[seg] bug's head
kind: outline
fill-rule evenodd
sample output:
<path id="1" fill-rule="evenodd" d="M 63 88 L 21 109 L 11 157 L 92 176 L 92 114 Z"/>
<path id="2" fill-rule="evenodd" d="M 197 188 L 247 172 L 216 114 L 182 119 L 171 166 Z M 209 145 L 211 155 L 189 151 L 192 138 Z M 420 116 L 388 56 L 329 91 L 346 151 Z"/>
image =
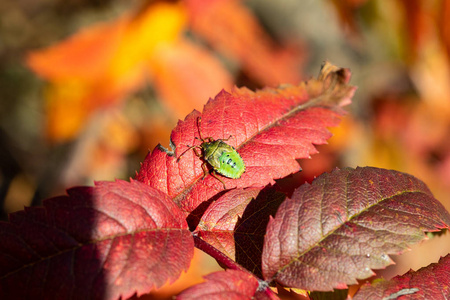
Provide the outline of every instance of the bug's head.
<path id="1" fill-rule="evenodd" d="M 197 140 L 201 141 L 200 145 L 196 146 L 196 147 L 201 149 L 205 151 L 211 146 L 214 141 L 215 140 L 210 137 L 208 137 L 204 139 L 198 138 L 196 137 Z"/>

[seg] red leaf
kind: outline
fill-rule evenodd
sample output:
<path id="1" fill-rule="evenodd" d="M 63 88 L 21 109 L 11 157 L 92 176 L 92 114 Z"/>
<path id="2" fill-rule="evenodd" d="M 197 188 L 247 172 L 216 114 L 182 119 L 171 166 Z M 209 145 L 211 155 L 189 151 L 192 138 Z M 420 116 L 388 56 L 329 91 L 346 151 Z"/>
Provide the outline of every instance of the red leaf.
<path id="1" fill-rule="evenodd" d="M 259 288 L 258 280 L 251 274 L 236 270 L 227 270 L 209 274 L 204 278 L 209 281 L 198 284 L 182 292 L 177 298 L 180 300 L 187 300 L 192 299 L 196 300 L 207 299 L 223 300 L 246 299 L 257 299 L 255 300 L 271 299 L 275 300 L 279 298 L 266 286 Z"/>
<path id="2" fill-rule="evenodd" d="M 261 189 L 257 188 L 250 188 L 248 189 L 238 189 L 229 191 L 211 204 L 204 213 L 195 232 L 197 232 L 198 236 L 235 261 L 235 248 L 234 233 L 237 222 L 241 219 L 245 209 L 252 199 L 256 198 Z"/>
<path id="3" fill-rule="evenodd" d="M 273 188 L 261 190 L 258 188 L 250 188 L 245 190 L 239 189 L 229 191 L 211 204 L 203 215 L 196 231 L 201 238 L 257 276 L 262 277 L 261 264 L 261 256 L 263 247 L 265 231 L 270 216 L 274 216 L 280 204 L 285 198 L 284 194 L 275 192 Z"/>
<path id="4" fill-rule="evenodd" d="M 361 287 L 354 297 L 353 300 L 366 299 L 396 299 L 402 295 L 406 295 L 410 299 L 425 299 L 442 300 L 450 298 L 450 255 L 439 259 L 439 262 L 430 265 L 417 271 L 410 271 L 403 275 L 394 277 L 390 280 L 378 279 L 372 285 L 368 284 Z"/>
<path id="5" fill-rule="evenodd" d="M 338 170 L 318 177 L 311 185 L 305 184 L 295 191 L 291 200 L 284 201 L 279 208 L 275 218 L 269 221 L 262 257 L 264 279 L 274 279 L 283 285 L 302 289 L 323 291 L 346 288 L 348 284 L 355 284 L 357 279 L 363 279 L 373 275 L 372 269 L 380 269 L 392 263 L 388 254 L 399 254 L 411 244 L 425 239 L 424 231 L 437 231 L 443 228 L 448 228 L 450 223 L 450 215 L 445 209 L 432 195 L 424 183 L 410 175 L 394 171 L 366 167 L 362 168 Z"/>
<path id="6" fill-rule="evenodd" d="M 141 294 L 153 288 L 162 286 L 166 281 L 174 281 L 182 271 L 187 269 L 193 254 L 193 240 L 182 213 L 166 195 L 137 181 L 128 182 L 118 181 L 114 182 L 98 182 L 95 187 L 79 187 L 68 190 L 68 195 L 46 200 L 43 208 L 32 208 L 10 215 L 10 223 L 2 222 L 0 228 L 0 299 L 38 299 L 43 298 L 76 299 L 89 299 L 94 298 L 113 299 L 130 297 L 135 293 Z M 179 249 L 183 249 L 183 255 L 179 255 Z"/>
<path id="7" fill-rule="evenodd" d="M 254 186 L 263 186 L 274 183 L 274 179 L 284 177 L 301 169 L 295 159 L 308 157 L 317 151 L 312 144 L 324 144 L 331 135 L 327 128 L 338 124 L 342 105 L 348 104 L 354 92 L 355 88 L 348 85 L 350 74 L 347 69 L 340 69 L 327 63 L 323 67 L 318 79 L 314 79 L 296 86 L 292 86 L 276 89 L 266 89 L 256 92 L 252 92 L 246 89 L 235 89 L 230 93 L 223 91 L 207 103 L 202 114 L 196 111 L 187 116 L 184 121 L 180 121 L 172 133 L 171 138 L 176 154 L 164 151 L 161 147 L 157 147 L 145 159 L 136 178 L 168 194 L 185 212 L 192 212 L 201 203 L 216 195 L 224 189 L 221 182 L 208 174 L 203 180 L 202 160 L 195 156 L 193 150 L 188 151 L 182 156 L 188 145 L 198 144 L 199 130 L 203 137 L 211 137 L 215 139 L 225 139 L 232 135 L 227 143 L 235 147 L 246 165 L 246 171 L 239 180 L 222 177 L 227 189 Z M 196 121 L 201 117 L 201 122 Z"/>

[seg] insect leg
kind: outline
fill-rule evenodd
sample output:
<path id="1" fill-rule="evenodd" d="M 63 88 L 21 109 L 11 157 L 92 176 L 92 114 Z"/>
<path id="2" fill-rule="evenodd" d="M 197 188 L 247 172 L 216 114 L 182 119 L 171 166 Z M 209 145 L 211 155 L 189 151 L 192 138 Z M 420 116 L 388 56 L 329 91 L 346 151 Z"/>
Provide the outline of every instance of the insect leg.
<path id="1" fill-rule="evenodd" d="M 211 175 L 220 181 L 223 185 L 224 189 L 226 189 L 226 186 L 222 179 L 218 177 L 216 172 L 213 170 L 211 174 Z"/>
<path id="2" fill-rule="evenodd" d="M 202 167 L 204 174 L 202 178 L 202 180 L 205 178 L 208 173 L 208 169 L 206 165 L 208 164 L 205 162 L 203 162 L 202 165 Z"/>
<path id="3" fill-rule="evenodd" d="M 201 146 L 196 145 L 192 146 L 186 145 L 189 147 L 178 157 L 177 162 L 179 162 L 179 161 L 183 155 L 189 151 L 190 149 L 194 149 L 194 152 L 196 156 L 200 157 L 200 153 L 199 155 L 198 152 L 195 150 Z"/>
<path id="4" fill-rule="evenodd" d="M 193 150 L 196 156 L 198 157 L 202 157 L 201 153 L 198 153 L 197 148 L 193 148 L 195 149 Z"/>
<path id="5" fill-rule="evenodd" d="M 202 167 L 204 174 L 202 178 L 202 180 L 204 179 L 209 172 L 208 168 L 207 167 L 207 162 L 204 162 L 202 165 Z M 217 173 L 213 170 L 212 169 L 211 175 L 221 182 L 223 184 L 224 188 L 225 190 L 226 188 L 226 186 L 222 179 L 217 176 Z"/>

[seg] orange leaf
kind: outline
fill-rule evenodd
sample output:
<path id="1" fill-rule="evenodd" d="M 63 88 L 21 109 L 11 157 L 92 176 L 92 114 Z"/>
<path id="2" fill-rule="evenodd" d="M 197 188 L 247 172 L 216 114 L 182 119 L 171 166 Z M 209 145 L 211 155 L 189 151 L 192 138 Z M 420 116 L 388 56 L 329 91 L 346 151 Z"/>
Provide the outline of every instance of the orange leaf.
<path id="1" fill-rule="evenodd" d="M 353 35 L 358 36 L 360 35 L 360 29 L 357 20 L 356 13 L 359 8 L 367 2 L 367 0 L 333 0 L 332 3 L 335 7 L 339 17 L 341 25 L 344 29 Z"/>
<path id="2" fill-rule="evenodd" d="M 204 101 L 224 88 L 231 89 L 233 85 L 233 80 L 230 74 L 222 65 L 219 61 L 206 50 L 186 40 L 181 40 L 174 46 L 160 49 L 150 67 L 153 70 L 155 87 L 171 110 L 175 112 L 177 118 L 182 118 L 194 109 L 200 110 L 204 106 Z"/>
<path id="3" fill-rule="evenodd" d="M 49 48 L 32 53 L 27 58 L 27 63 L 35 72 L 50 81 L 50 86 L 46 94 L 48 119 L 47 135 L 51 141 L 59 141 L 73 138 L 81 129 L 87 118 L 96 110 L 119 102 L 129 93 L 137 89 L 144 82 L 148 72 L 147 63 L 155 54 L 155 50 L 163 45 L 169 44 L 176 40 L 185 23 L 185 15 L 183 7 L 177 4 L 156 3 L 134 16 L 128 15 L 122 17 L 114 22 L 98 25 L 85 29 L 69 39 Z"/>
<path id="4" fill-rule="evenodd" d="M 219 0 L 213 1 L 187 0 L 190 13 L 190 24 L 194 32 L 204 38 L 217 50 L 237 61 L 248 76 L 264 85 L 274 86 L 283 83 L 297 84 L 301 79 L 299 70 L 302 56 L 299 49 L 279 46 L 268 36 L 256 19 L 239 1 L 233 0 L 227 1 Z"/>
<path id="5" fill-rule="evenodd" d="M 99 24 L 83 29 L 75 35 L 62 42 L 48 48 L 32 52 L 26 58 L 28 66 L 35 72 L 42 77 L 48 80 L 55 81 L 60 81 L 78 78 L 83 78 L 86 80 L 94 80 L 103 74 L 112 58 L 123 36 L 126 24 L 126 19 L 122 18 L 113 23 L 107 23 Z M 105 36 L 109 38 L 100 38 Z"/>

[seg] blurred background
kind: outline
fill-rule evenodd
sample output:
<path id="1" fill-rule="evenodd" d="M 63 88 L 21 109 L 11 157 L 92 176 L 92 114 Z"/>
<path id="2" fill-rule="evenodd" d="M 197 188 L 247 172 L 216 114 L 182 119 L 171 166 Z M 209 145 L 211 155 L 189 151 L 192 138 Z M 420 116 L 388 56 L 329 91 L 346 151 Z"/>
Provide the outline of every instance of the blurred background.
<path id="1" fill-rule="evenodd" d="M 340 127 L 332 129 L 334 136 L 327 145 L 318 147 L 320 152 L 310 160 L 301 160 L 303 172 L 287 179 L 284 183 L 296 186 L 336 167 L 376 166 L 410 173 L 424 181 L 440 201 L 450 210 L 450 0 L 399 0 L 391 1 L 369 0 L 248 0 L 123 1 L 113 0 L 0 0 L 0 197 L 2 201 L 1 220 L 7 220 L 7 214 L 31 205 L 40 205 L 43 199 L 65 193 L 66 188 L 76 185 L 92 185 L 95 180 L 127 179 L 134 176 L 146 154 L 159 143 L 167 148 L 171 129 L 193 109 L 201 110 L 206 101 L 221 90 L 244 86 L 254 89 L 286 83 L 295 84 L 317 75 L 324 59 L 352 70 L 352 84 L 359 87 Z M 397 264 L 378 273 L 387 278 L 428 265 L 450 252 L 450 234 L 445 233 L 413 248 L 411 252 L 394 258 Z M 172 286 L 167 286 L 147 297 L 164 299 L 188 286 L 201 281 L 201 276 L 219 268 L 213 260 L 197 251 L 190 271 Z M 296 298 L 295 293 L 286 293 L 285 298 Z"/>

